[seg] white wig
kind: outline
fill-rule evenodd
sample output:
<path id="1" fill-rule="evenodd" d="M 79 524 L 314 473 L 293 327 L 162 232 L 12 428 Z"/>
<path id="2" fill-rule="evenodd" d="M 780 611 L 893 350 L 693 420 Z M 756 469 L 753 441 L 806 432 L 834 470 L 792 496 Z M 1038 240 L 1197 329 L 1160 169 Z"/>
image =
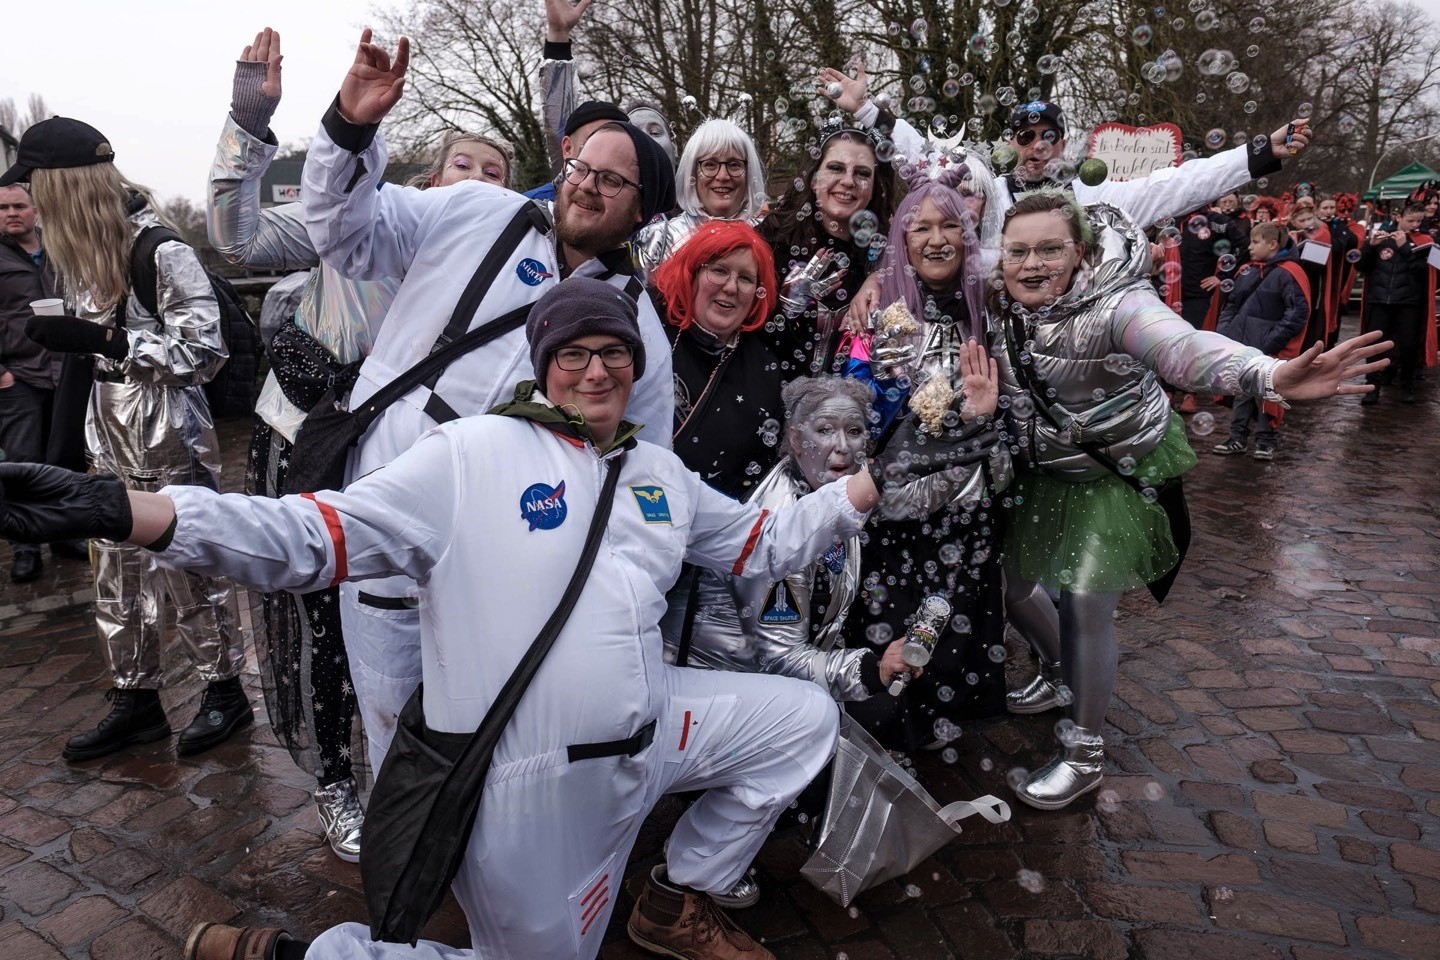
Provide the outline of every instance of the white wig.
<path id="1" fill-rule="evenodd" d="M 702 209 L 696 187 L 699 159 L 730 149 L 738 151 L 745 160 L 746 166 L 744 203 L 733 219 L 750 221 L 757 217 L 767 198 L 765 172 L 752 138 L 740 127 L 730 120 L 715 118 L 703 122 L 693 133 L 687 142 L 677 165 L 677 189 L 679 206 L 686 213 L 701 217 L 710 216 Z"/>

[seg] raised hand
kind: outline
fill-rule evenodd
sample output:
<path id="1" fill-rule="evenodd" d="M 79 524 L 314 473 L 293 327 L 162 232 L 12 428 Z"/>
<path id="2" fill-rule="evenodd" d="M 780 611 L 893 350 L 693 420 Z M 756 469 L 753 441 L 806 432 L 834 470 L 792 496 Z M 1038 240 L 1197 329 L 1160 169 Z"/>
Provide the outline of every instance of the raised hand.
<path id="1" fill-rule="evenodd" d="M 821 69 L 818 76 L 818 85 L 822 93 L 834 101 L 842 109 L 852 114 L 856 113 L 865 103 L 867 98 L 868 82 L 862 61 L 857 66 L 857 76 L 852 78 L 836 68 L 826 67 Z M 838 95 L 832 92 L 838 83 L 839 89 Z"/>
<path id="2" fill-rule="evenodd" d="M 545 0 L 547 29 L 547 41 L 561 43 L 568 42 L 573 30 L 581 19 L 592 0 Z"/>
<path id="3" fill-rule="evenodd" d="M 398 102 L 402 95 L 409 59 L 409 39 L 403 36 L 399 39 L 393 58 L 382 46 L 371 43 L 372 31 L 366 27 L 362 32 L 355 59 L 342 82 L 339 94 L 339 111 L 344 118 L 354 124 L 367 125 L 379 123 Z"/>
<path id="4" fill-rule="evenodd" d="M 1373 331 L 1341 342 L 1322 353 L 1323 344 L 1318 342 L 1295 358 L 1285 361 L 1275 370 L 1272 387 L 1286 400 L 1312 400 L 1347 394 L 1367 393 L 1375 389 L 1371 384 L 1347 382 L 1351 379 L 1381 370 L 1390 363 L 1388 357 L 1373 361 L 1369 358 L 1388 352 L 1394 347 L 1393 341 L 1381 341 L 1382 331 Z"/>
<path id="5" fill-rule="evenodd" d="M 960 409 L 961 419 L 968 423 L 978 418 L 992 416 L 997 408 L 999 389 L 998 366 L 994 359 L 989 357 L 985 347 L 972 338 L 961 345 L 960 362 L 962 403 Z"/>
<path id="6" fill-rule="evenodd" d="M 281 69 L 282 61 L 280 32 L 267 27 L 257 34 L 252 44 L 246 46 L 238 58 L 240 62 L 257 62 L 266 64 L 265 80 L 259 88 L 265 96 L 278 100 L 281 95 Z"/>
<path id="7" fill-rule="evenodd" d="M 1306 118 L 1297 118 L 1286 125 L 1279 128 L 1270 135 L 1270 142 L 1275 157 L 1288 158 L 1294 157 L 1304 150 L 1313 135 L 1313 131 Z"/>
<path id="8" fill-rule="evenodd" d="M 825 271 L 830 267 L 834 251 L 827 247 L 818 250 L 806 264 L 792 267 L 783 283 L 779 298 L 782 309 L 787 317 L 794 318 L 805 312 L 811 303 L 824 297 L 834 290 L 843 278 L 846 268 L 838 268 L 833 274 L 825 275 Z"/>

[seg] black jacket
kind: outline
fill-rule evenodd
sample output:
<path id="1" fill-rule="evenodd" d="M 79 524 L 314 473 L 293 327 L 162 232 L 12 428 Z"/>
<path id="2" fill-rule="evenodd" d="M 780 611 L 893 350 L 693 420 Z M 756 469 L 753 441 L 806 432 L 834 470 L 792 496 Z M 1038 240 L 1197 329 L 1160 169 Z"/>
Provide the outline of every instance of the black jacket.
<path id="1" fill-rule="evenodd" d="M 1181 229 L 1180 255 L 1181 273 L 1181 297 L 1186 300 L 1209 298 L 1212 294 L 1200 286 L 1202 279 L 1215 276 L 1218 258 L 1227 253 L 1242 261 L 1246 258 L 1248 238 L 1238 219 L 1214 210 L 1203 210 L 1176 219 Z"/>
<path id="2" fill-rule="evenodd" d="M 25 334 L 25 327 L 33 313 L 29 305 L 32 301 L 56 297 L 56 279 L 47 257 L 42 259 L 42 266 L 37 267 L 29 254 L 12 237 L 0 237 L 0 372 L 8 370 L 19 380 L 39 389 L 53 389 L 59 374 L 60 357 L 45 350 Z"/>
<path id="3" fill-rule="evenodd" d="M 1388 237 L 1379 244 L 1366 243 L 1362 248 L 1358 269 L 1366 275 L 1365 304 L 1407 305 L 1423 303 L 1428 295 L 1427 259 L 1430 245 L 1418 250 L 1412 238 L 1399 246 Z"/>
<path id="4" fill-rule="evenodd" d="M 1311 304 L 1297 281 L 1281 263 L 1298 262 L 1295 248 L 1291 246 L 1281 250 L 1263 264 L 1251 262 L 1241 268 L 1219 317 L 1216 329 L 1219 333 L 1247 346 L 1255 347 L 1271 357 L 1279 354 L 1296 335 L 1305 330 L 1310 316 Z"/>

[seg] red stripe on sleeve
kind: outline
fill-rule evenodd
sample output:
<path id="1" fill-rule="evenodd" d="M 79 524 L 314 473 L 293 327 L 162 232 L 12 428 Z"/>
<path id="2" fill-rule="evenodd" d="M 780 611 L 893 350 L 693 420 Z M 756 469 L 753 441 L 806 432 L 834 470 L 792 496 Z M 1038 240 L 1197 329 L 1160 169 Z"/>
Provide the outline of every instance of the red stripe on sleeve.
<path id="1" fill-rule="evenodd" d="M 769 512 L 768 510 L 762 510 L 754 525 L 742 550 L 732 569 L 732 573 L 737 576 L 742 574 L 747 560 L 754 550 L 762 531 L 763 524 Z"/>
<path id="2" fill-rule="evenodd" d="M 335 555 L 335 573 L 330 585 L 335 586 L 347 578 L 348 568 L 345 537 L 342 523 L 334 508 L 318 500 L 313 493 L 302 493 L 302 497 L 315 503 L 325 522 L 333 544 Z"/>

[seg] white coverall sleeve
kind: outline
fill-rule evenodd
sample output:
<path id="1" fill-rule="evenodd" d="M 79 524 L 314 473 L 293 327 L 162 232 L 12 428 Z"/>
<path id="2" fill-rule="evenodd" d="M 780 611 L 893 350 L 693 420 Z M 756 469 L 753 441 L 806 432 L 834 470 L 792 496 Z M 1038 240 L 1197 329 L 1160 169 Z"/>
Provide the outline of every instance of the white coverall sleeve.
<path id="1" fill-rule="evenodd" d="M 454 445 L 444 429 L 434 429 L 393 462 L 352 483 L 344 492 L 330 491 L 273 498 L 218 493 L 199 486 L 168 486 L 162 491 L 175 503 L 177 523 L 172 543 L 157 555 L 162 565 L 222 577 L 266 591 L 310 592 L 346 580 L 364 580 L 401 574 L 421 581 L 446 551 L 462 519 L 457 516 L 459 467 Z"/>
<path id="2" fill-rule="evenodd" d="M 301 197 L 306 230 L 321 260 L 349 279 L 404 278 L 429 227 L 432 211 L 447 202 L 447 191 L 424 191 L 380 183 L 388 159 L 382 135 L 375 134 L 372 141 L 365 136 L 372 128 L 361 128 L 338 118 L 338 110 L 332 107 L 308 150 L 303 171 Z M 331 130 L 345 137 L 354 150 L 336 143 Z"/>
<path id="3" fill-rule="evenodd" d="M 1106 180 L 1095 186 L 1087 186 L 1077 179 L 1069 184 L 1078 202 L 1085 205 L 1101 202 L 1116 206 L 1143 228 L 1192 211 L 1243 185 L 1254 178 L 1248 153 L 1253 147 L 1245 145 L 1208 157 L 1189 160 L 1178 166 L 1160 169 L 1141 179 L 1122 181 Z"/>
<path id="4" fill-rule="evenodd" d="M 243 130 L 228 113 L 218 144 L 209 179 L 206 214 L 208 235 L 212 245 L 230 264 L 289 272 L 317 267 L 320 261 L 306 230 L 301 203 L 293 202 L 266 208 L 261 207 L 261 180 L 274 158 L 277 147 Z"/>
<path id="5" fill-rule="evenodd" d="M 687 473 L 695 509 L 685 560 L 707 569 L 744 578 L 765 578 L 776 582 L 821 557 L 838 540 L 844 540 L 858 533 L 868 515 L 857 511 L 849 501 L 846 482 L 830 483 L 787 507 L 774 512 L 733 500 L 705 485 L 698 474 Z"/>

